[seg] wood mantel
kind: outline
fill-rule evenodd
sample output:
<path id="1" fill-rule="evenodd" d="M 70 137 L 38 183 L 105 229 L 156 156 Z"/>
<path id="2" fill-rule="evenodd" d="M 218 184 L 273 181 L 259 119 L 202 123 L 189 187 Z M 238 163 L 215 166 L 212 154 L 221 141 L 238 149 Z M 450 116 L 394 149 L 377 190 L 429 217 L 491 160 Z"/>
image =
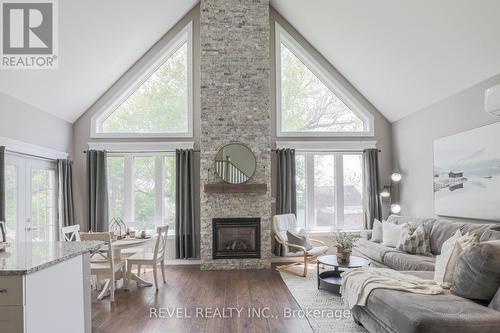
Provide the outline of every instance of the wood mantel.
<path id="1" fill-rule="evenodd" d="M 258 193 L 263 194 L 267 193 L 267 184 L 235 184 L 219 183 L 214 184 L 204 184 L 204 191 L 207 193 Z"/>

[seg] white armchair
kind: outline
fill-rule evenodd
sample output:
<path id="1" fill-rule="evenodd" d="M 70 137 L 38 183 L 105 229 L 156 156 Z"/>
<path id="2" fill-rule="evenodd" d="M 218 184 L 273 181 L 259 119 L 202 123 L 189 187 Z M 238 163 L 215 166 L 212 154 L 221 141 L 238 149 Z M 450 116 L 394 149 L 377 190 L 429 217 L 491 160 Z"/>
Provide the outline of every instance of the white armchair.
<path id="1" fill-rule="evenodd" d="M 308 250 L 303 246 L 290 243 L 287 236 L 287 231 L 297 232 L 297 222 L 294 214 L 274 215 L 273 225 L 276 242 L 283 246 L 284 256 L 287 257 L 293 257 L 300 258 L 300 261 L 287 265 L 277 266 L 277 270 L 303 277 L 307 276 L 308 263 L 315 263 L 318 256 L 324 254 L 328 251 L 328 246 L 326 246 L 324 242 L 314 239 L 309 239 L 311 243 L 320 244 L 317 246 L 313 246 L 312 249 Z M 298 273 L 289 269 L 300 265 L 304 265 L 303 274 Z"/>

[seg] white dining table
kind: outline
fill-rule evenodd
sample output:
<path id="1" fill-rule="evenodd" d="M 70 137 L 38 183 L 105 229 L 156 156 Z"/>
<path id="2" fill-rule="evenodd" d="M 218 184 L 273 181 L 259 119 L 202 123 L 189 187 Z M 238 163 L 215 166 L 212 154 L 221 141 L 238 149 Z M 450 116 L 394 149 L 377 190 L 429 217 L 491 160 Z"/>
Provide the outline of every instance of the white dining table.
<path id="1" fill-rule="evenodd" d="M 122 255 L 122 250 L 130 248 L 134 248 L 145 247 L 153 242 L 157 238 L 153 236 L 149 238 L 126 238 L 113 241 L 112 240 L 111 247 L 114 253 L 113 253 L 115 261 L 126 260 Z M 150 281 L 145 280 L 136 274 L 131 272 L 130 280 L 136 281 L 138 285 L 143 286 L 151 286 L 153 285 Z M 97 299 L 102 299 L 109 291 L 110 286 L 109 283 L 106 283 L 103 289 Z M 125 285 L 125 277 L 121 271 L 115 277 L 117 280 L 123 277 L 124 283 L 124 289 L 129 289 L 129 285 Z"/>

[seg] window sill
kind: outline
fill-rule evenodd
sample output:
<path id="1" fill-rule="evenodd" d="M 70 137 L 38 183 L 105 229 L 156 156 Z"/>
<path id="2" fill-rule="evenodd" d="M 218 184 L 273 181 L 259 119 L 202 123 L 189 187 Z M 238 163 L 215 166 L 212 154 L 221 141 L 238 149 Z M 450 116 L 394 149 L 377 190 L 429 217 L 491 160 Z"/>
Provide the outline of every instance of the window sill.
<path id="1" fill-rule="evenodd" d="M 336 232 L 328 231 L 315 230 L 311 230 L 309 231 L 308 232 L 309 236 L 313 237 L 323 237 L 334 236 Z M 361 234 L 361 230 L 357 229 L 358 230 L 340 230 L 341 232 L 345 232 L 353 235 L 358 236 Z"/>

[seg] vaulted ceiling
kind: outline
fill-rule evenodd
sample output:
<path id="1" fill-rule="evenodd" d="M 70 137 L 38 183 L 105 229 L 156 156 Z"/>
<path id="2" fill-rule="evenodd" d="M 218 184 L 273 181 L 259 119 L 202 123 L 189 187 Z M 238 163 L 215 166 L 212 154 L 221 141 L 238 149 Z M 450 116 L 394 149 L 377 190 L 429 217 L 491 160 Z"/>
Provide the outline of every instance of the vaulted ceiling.
<path id="1" fill-rule="evenodd" d="M 500 73 L 500 18 L 500 1 L 496 0 L 379 0 L 375 1 L 357 0 L 317 0 L 313 1 L 293 0 L 271 0 L 273 7 L 283 16 L 381 112 L 391 121 L 395 121 L 438 101 L 450 96 L 488 78 Z"/>
<path id="2" fill-rule="evenodd" d="M 196 4 L 199 0 L 151 0 L 143 1 L 121 0 L 65 0 L 58 1 L 59 11 L 59 67 L 55 70 L 0 70 L 0 91 L 65 120 L 72 123 L 82 114 L 159 39 L 170 29 Z"/>
<path id="3" fill-rule="evenodd" d="M 370 101 L 391 121 L 397 120 L 435 102 L 452 95 L 500 72 L 500 45 L 498 38 L 500 31 L 500 0 L 471 0 L 380 0 L 376 1 L 356 0 L 271 0 L 271 4 L 332 64 Z M 83 113 L 132 65 L 163 35 L 196 4 L 198 0 L 150 0 L 146 1 L 100 0 L 59 0 L 60 13 L 59 42 L 60 47 L 59 70 L 0 70 L 0 91 L 72 123 Z"/>

